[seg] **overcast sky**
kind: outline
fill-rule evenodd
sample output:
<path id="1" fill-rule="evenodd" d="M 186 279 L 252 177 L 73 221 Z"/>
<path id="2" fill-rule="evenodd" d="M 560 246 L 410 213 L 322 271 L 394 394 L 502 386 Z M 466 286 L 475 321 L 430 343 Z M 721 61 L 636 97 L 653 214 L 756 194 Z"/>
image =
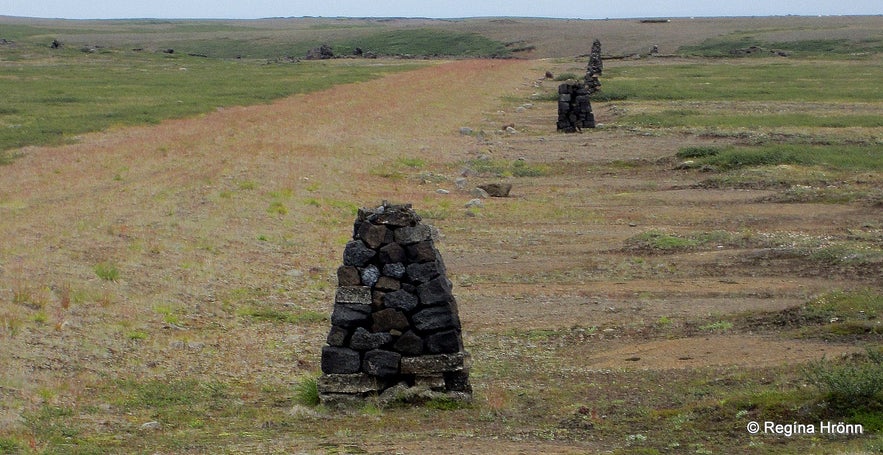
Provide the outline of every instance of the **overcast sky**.
<path id="1" fill-rule="evenodd" d="M 607 18 L 723 16 L 816 15 L 883 15 L 883 0 L 771 0 L 755 2 L 743 1 L 683 0 L 477 0 L 430 1 L 402 0 L 193 0 L 0 0 L 0 15 L 51 18 L 85 19 L 142 18 L 222 18 L 245 19 L 272 17 L 322 16 L 327 17 L 416 17 L 449 18 L 492 16 L 600 19 Z"/>

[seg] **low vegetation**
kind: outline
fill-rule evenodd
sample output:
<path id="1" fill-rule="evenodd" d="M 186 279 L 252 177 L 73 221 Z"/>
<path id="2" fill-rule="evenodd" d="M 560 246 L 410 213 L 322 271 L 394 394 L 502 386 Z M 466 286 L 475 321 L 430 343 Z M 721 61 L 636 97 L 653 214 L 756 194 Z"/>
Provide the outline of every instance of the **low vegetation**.
<path id="1" fill-rule="evenodd" d="M 757 37 L 755 33 L 741 31 L 709 39 L 699 44 L 682 46 L 678 49 L 678 53 L 684 55 L 710 57 L 750 56 L 755 57 L 784 56 L 808 56 L 815 57 L 822 56 L 830 58 L 853 58 L 857 55 L 869 55 L 883 52 L 883 38 L 877 37 L 869 39 L 808 39 L 793 41 L 771 41 Z"/>
<path id="2" fill-rule="evenodd" d="M 287 19 L 266 35 L 267 22 L 139 21 L 3 25 L 0 76 L 10 89 L 0 106 L 0 221 L 4 239 L 0 252 L 0 453 L 155 453 L 420 452 L 431 446 L 441 452 L 784 453 L 883 452 L 881 377 L 883 229 L 876 211 L 882 205 L 879 39 L 822 41 L 769 39 L 770 27 L 720 36 L 700 49 L 668 45 L 679 52 L 725 55 L 729 47 L 762 46 L 790 52 L 792 57 L 611 60 L 606 64 L 602 92 L 592 101 L 603 127 L 571 136 L 553 132 L 557 82 L 541 79 L 548 69 L 562 78 L 582 74 L 585 59 L 431 62 L 397 59 L 295 61 L 307 49 L 329 42 L 340 55 L 357 46 L 369 52 L 421 55 L 510 56 L 515 48 L 540 53 L 545 45 L 510 35 L 530 28 L 527 20 L 426 21 L 403 32 L 380 20 L 301 19 L 296 30 Z M 318 403 L 319 348 L 326 339 L 336 271 L 358 207 L 387 198 L 414 203 L 421 216 L 437 225 L 464 323 L 464 341 L 473 357 L 473 404 L 436 399 L 415 408 L 371 402 L 348 413 L 327 409 Z M 828 421 L 863 426 L 864 435 L 790 437 L 748 433 L 748 422 L 813 423 Z M 687 28 L 685 24 L 624 24 L 637 38 L 608 47 L 623 53 Z M 183 116 L 200 138 L 182 142 L 173 122 L 156 127 L 169 138 L 128 138 L 122 126 L 152 124 Z M 513 183 L 512 195 L 466 209 L 472 186 L 493 180 Z M 112 152 L 72 147 L 29 149 L 21 146 L 118 140 Z M 551 21 L 565 32 L 605 30 L 615 21 Z M 260 109 L 224 110 L 310 92 Z M 66 44 L 59 50 L 46 47 L 57 36 Z M 80 134 L 107 129 L 108 135 L 82 138 Z M 776 33 L 802 31 L 786 23 Z M 468 187 L 454 187 L 463 174 Z"/>
<path id="3" fill-rule="evenodd" d="M 35 61 L 28 64 L 0 64 L 0 74 L 9 90 L 0 111 L 0 122 L 7 127 L 0 129 L 0 150 L 7 150 L 31 145 L 54 144 L 76 141 L 79 134 L 119 126 L 157 123 L 163 120 L 200 114 L 226 107 L 268 102 L 289 95 L 326 89 L 334 85 L 369 80 L 392 72 L 412 69 L 416 66 L 410 63 L 375 65 L 352 63 L 312 63 L 268 65 L 258 61 L 230 61 L 189 57 L 185 55 L 158 55 L 125 51 L 115 51 L 97 56 L 70 50 L 60 50 L 54 59 Z M 4 151 L 0 163 L 10 162 L 16 154 Z"/>

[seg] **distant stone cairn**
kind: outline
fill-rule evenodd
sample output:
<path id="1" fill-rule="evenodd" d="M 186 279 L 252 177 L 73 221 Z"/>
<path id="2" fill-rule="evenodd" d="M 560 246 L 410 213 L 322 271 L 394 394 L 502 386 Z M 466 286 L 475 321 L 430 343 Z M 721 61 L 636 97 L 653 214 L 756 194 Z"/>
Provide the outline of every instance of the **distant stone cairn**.
<path id="1" fill-rule="evenodd" d="M 593 44 L 587 69 L 583 82 L 567 82 L 559 85 L 558 90 L 559 97 L 557 130 L 565 132 L 577 132 L 584 128 L 595 128 L 596 124 L 590 101 L 590 96 L 600 90 L 601 84 L 599 79 L 603 71 L 603 63 L 601 57 L 601 42 L 595 38 Z"/>

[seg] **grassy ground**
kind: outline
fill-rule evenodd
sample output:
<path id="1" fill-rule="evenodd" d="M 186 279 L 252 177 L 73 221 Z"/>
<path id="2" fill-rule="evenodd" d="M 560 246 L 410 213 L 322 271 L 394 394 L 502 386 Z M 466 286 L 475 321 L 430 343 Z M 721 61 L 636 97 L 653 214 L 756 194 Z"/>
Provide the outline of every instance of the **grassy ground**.
<path id="1" fill-rule="evenodd" d="M 96 55 L 83 53 L 76 50 L 62 50 L 20 61 L 7 61 L 0 65 L 0 74 L 9 91 L 0 104 L 0 151 L 29 145 L 56 144 L 75 141 L 79 134 L 120 126 L 158 123 L 163 120 L 201 114 L 225 107 L 269 102 L 289 95 L 327 89 L 335 85 L 369 80 L 391 72 L 413 69 L 417 64 L 390 62 L 372 65 L 340 61 L 267 64 L 263 62 L 208 59 L 186 56 L 112 50 Z"/>
<path id="2" fill-rule="evenodd" d="M 516 18 L 473 18 L 450 20 L 413 19 L 287 18 L 242 21 L 216 20 L 211 21 L 161 20 L 77 21 L 40 20 L 0 17 L 3 38 L 20 44 L 47 47 L 54 38 L 75 49 L 113 48 L 122 49 L 139 48 L 152 52 L 171 48 L 182 54 L 195 53 L 217 58 L 250 58 L 273 59 L 288 57 L 301 58 L 310 50 L 324 43 L 332 46 L 339 55 L 350 55 L 355 47 L 383 55 L 410 54 L 416 56 L 432 55 L 511 56 L 530 58 L 567 58 L 588 53 L 595 38 L 601 39 L 605 55 L 613 56 L 646 56 L 655 44 L 663 55 L 677 54 L 727 56 L 734 50 L 757 46 L 764 49 L 753 56 L 768 56 L 773 49 L 813 58 L 821 54 L 841 60 L 880 53 L 881 16 L 848 17 L 788 17 L 698 18 L 677 18 L 668 23 L 645 23 L 631 19 L 580 20 Z M 440 50 L 441 42 L 451 46 Z"/>
<path id="3" fill-rule="evenodd" d="M 372 79 L 246 107 L 214 108 L 196 117 L 84 135 L 66 146 L 10 149 L 0 172 L 0 372 L 0 453 L 795 453 L 880 453 L 883 404 L 880 357 L 883 260 L 880 143 L 880 62 L 864 56 L 851 61 L 757 59 L 610 61 L 605 68 L 604 90 L 611 100 L 593 103 L 602 128 L 570 136 L 554 132 L 556 82 L 543 81 L 544 71 L 582 73 L 582 60 L 438 62 L 375 79 L 373 62 L 307 66 L 306 82 L 344 68 Z M 410 202 L 445 235 L 441 247 L 461 310 L 467 348 L 473 355 L 474 404 L 430 403 L 413 409 L 367 405 L 348 414 L 307 406 L 327 328 L 337 268 L 357 207 L 385 200 Z M 81 57 L 78 50 L 61 59 L 72 74 L 96 75 L 98 68 L 177 72 L 168 57 L 112 53 Z M 751 435 L 745 427 L 750 421 L 813 424 L 829 421 L 863 425 L 863 435 Z M 240 70 L 270 88 L 298 65 L 265 68 L 251 63 L 198 61 L 200 75 L 238 82 Z M 512 198 L 485 200 L 481 208 L 464 208 L 471 195 L 455 190 L 453 180 L 466 169 L 470 184 L 503 180 L 514 184 Z M 810 67 L 828 71 L 846 65 L 851 84 L 820 84 Z M 25 73 L 47 62 L 22 55 L 17 64 Z M 197 91 L 177 75 L 163 81 L 181 92 Z M 773 79 L 777 88 L 766 96 L 750 89 Z M 66 107 L 22 102 L 20 111 Z M 824 113 L 837 119 L 829 124 L 815 121 Z M 155 93 L 149 84 L 132 88 Z"/>

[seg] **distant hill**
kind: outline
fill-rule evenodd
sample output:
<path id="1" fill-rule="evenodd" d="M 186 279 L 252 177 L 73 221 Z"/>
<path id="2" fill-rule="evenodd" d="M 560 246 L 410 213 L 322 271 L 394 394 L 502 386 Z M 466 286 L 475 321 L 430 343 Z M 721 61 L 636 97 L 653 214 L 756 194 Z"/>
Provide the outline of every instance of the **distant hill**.
<path id="1" fill-rule="evenodd" d="M 350 55 L 358 48 L 368 54 L 385 55 L 520 58 L 551 58 L 580 56 L 588 53 L 593 39 L 601 39 L 607 56 L 645 55 L 654 44 L 661 54 L 692 53 L 704 55 L 723 55 L 742 48 L 781 48 L 793 51 L 830 52 L 845 54 L 883 52 L 883 16 L 701 18 L 580 20 L 525 18 L 416 19 L 412 18 L 281 18 L 254 20 L 61 20 L 0 17 L 0 43 L 4 46 L 48 46 L 53 40 L 87 49 L 115 48 L 154 51 L 173 49 L 178 52 L 217 58 L 301 58 L 311 49 L 327 43 L 338 56 Z"/>

